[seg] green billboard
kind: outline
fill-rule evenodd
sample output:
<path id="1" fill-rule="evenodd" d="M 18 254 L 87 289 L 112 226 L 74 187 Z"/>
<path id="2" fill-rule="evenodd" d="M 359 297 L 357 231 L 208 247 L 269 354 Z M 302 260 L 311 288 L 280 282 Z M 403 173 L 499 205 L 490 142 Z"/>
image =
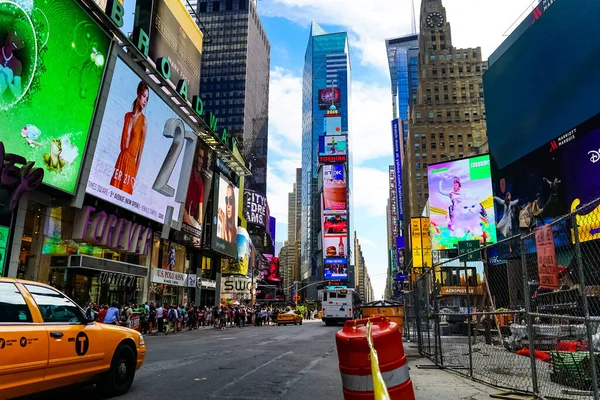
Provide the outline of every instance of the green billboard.
<path id="1" fill-rule="evenodd" d="M 88 136 L 101 83 L 110 42 L 109 38 L 74 0 L 0 0 L 0 122 L 0 141 L 10 144 L 10 152 L 17 154 L 45 169 L 44 183 L 69 193 L 74 192 L 85 152 Z"/>

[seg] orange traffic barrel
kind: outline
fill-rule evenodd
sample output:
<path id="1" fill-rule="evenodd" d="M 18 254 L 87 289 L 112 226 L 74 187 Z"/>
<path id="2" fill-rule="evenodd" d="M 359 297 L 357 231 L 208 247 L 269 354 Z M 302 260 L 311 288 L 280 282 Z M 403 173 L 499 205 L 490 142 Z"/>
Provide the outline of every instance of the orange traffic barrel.
<path id="1" fill-rule="evenodd" d="M 370 321 L 372 325 L 371 333 L 373 345 L 378 354 L 379 368 L 391 399 L 416 400 L 403 347 L 400 326 L 394 322 L 390 322 L 386 317 L 380 315 L 358 320 L 346 321 L 343 328 L 336 335 L 336 343 L 345 400 L 365 399 L 374 399 L 374 384 L 371 370 L 370 349 L 367 338 L 366 324 Z"/>

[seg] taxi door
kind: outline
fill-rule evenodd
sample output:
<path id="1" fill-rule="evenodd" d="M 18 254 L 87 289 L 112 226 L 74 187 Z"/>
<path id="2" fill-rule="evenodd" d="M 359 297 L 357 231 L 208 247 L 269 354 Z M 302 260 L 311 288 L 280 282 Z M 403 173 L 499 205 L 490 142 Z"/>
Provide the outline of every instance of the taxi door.
<path id="1" fill-rule="evenodd" d="M 51 288 L 30 284 L 23 284 L 37 304 L 44 323 L 44 327 L 47 334 L 49 351 L 48 358 L 48 366 L 45 378 L 45 390 L 60 386 L 86 381 L 103 370 L 107 370 L 111 359 L 105 361 L 105 347 L 102 326 L 95 323 L 85 323 L 85 316 L 82 309 L 63 294 Z"/>
<path id="2" fill-rule="evenodd" d="M 12 282 L 0 282 L 0 398 L 12 398 L 36 392 L 44 379 L 48 361 L 48 338 L 44 327 L 34 321 L 28 305 L 16 285 Z"/>

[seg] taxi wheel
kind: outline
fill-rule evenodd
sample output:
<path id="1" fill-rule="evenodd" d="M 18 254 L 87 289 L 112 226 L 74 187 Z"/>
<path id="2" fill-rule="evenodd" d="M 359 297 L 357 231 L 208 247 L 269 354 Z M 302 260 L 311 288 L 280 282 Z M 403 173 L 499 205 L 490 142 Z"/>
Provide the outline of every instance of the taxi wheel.
<path id="1" fill-rule="evenodd" d="M 117 348 L 112 360 L 110 369 L 99 383 L 98 386 L 100 391 L 107 396 L 117 396 L 127 393 L 133 382 L 135 374 L 136 361 L 135 354 L 131 347 L 122 343 Z"/>

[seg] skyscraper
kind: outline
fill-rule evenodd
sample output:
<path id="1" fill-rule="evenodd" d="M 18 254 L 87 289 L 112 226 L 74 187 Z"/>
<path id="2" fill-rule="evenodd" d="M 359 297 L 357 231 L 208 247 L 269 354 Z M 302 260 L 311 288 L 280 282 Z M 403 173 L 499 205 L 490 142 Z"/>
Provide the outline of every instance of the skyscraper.
<path id="1" fill-rule="evenodd" d="M 347 32 L 327 33 L 317 23 L 313 22 L 306 51 L 303 75 L 302 161 L 301 277 L 305 286 L 310 282 L 315 283 L 324 278 L 323 263 L 321 216 L 321 193 L 319 185 L 319 167 L 317 149 L 319 145 L 319 139 L 325 131 L 325 115 L 329 113 L 331 108 L 340 115 L 340 134 L 348 134 L 349 94 L 350 90 L 350 64 Z M 351 158 L 348 163 L 344 165 L 349 199 L 351 199 L 352 175 Z M 317 300 L 317 288 L 314 284 L 308 288 L 305 295 L 308 300 Z M 352 242 L 346 251 L 346 256 L 351 257 Z M 351 216 L 350 207 L 347 207 L 347 219 Z M 327 129 L 332 128 L 330 123 Z"/>
<path id="2" fill-rule="evenodd" d="M 427 168 L 428 164 L 459 158 L 469 155 L 471 148 L 480 146 L 486 139 L 485 111 L 484 106 L 482 76 L 488 65 L 483 61 L 480 48 L 457 49 L 452 46 L 450 23 L 446 19 L 446 12 L 441 0 L 423 0 L 421 7 L 418 74 L 419 80 L 416 101 L 410 110 L 404 167 L 405 181 L 408 185 L 408 190 L 403 190 L 408 204 L 404 211 L 410 217 L 420 216 L 428 198 Z"/>
<path id="3" fill-rule="evenodd" d="M 195 13 L 191 12 L 192 16 L 196 16 L 207 31 L 202 62 L 201 95 L 204 100 L 204 108 L 213 112 L 218 119 L 219 126 L 227 129 L 228 133 L 236 138 L 245 160 L 252 164 L 252 176 L 246 178 L 245 187 L 266 195 L 268 131 L 268 116 L 270 61 L 270 44 L 258 15 L 256 0 L 190 0 L 190 4 Z"/>
<path id="4" fill-rule="evenodd" d="M 409 50 L 418 50 L 419 38 L 419 34 L 410 34 L 410 35 L 386 39 L 386 46 L 391 83 L 393 114 L 393 119 L 400 118 L 403 123 L 402 128 L 405 136 L 408 130 L 407 116 L 409 105 L 416 100 L 416 90 L 418 86 L 418 67 L 416 58 L 409 59 Z"/>

